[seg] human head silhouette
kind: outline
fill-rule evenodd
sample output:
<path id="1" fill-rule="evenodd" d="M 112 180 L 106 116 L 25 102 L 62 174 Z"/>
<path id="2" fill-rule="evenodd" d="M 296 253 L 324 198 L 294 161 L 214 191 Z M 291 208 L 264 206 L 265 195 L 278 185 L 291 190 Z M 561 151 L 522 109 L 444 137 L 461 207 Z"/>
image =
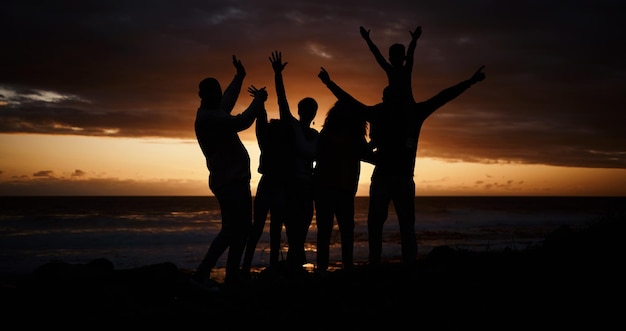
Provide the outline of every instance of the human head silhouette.
<path id="1" fill-rule="evenodd" d="M 209 77 L 202 80 L 199 84 L 199 90 L 198 94 L 202 101 L 211 105 L 219 105 L 222 97 L 222 93 L 221 86 L 218 80 L 214 78 Z"/>
<path id="2" fill-rule="evenodd" d="M 301 122 L 306 123 L 308 126 L 312 122 L 315 117 L 317 112 L 318 106 L 317 102 L 313 98 L 309 97 L 304 97 L 298 104 L 298 112 Z"/>
<path id="3" fill-rule="evenodd" d="M 323 126 L 325 130 L 328 130 L 347 135 L 359 135 L 363 136 L 366 134 L 367 126 L 366 117 L 364 116 L 365 112 L 359 111 L 350 102 L 340 99 L 331 107 L 327 113 Z"/>
<path id="4" fill-rule="evenodd" d="M 406 58 L 405 50 L 405 46 L 403 44 L 395 43 L 396 44 L 392 44 L 389 48 L 389 60 L 391 65 L 396 66 L 401 66 L 405 60 Z"/>
<path id="5" fill-rule="evenodd" d="M 397 89 L 393 88 L 390 86 L 386 86 L 383 90 L 383 94 L 382 99 L 383 103 L 390 104 L 388 103 L 396 102 L 400 99 L 401 95 Z"/>

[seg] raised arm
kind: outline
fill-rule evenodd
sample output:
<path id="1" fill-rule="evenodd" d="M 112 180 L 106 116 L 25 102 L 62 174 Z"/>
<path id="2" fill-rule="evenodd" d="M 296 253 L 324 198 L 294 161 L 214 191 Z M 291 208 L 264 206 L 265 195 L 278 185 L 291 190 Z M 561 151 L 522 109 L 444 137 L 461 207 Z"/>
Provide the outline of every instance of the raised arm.
<path id="1" fill-rule="evenodd" d="M 322 66 L 320 72 L 318 76 L 320 79 L 335 96 L 339 100 L 348 103 L 352 107 L 354 107 L 363 111 L 365 118 L 369 121 L 372 116 L 372 106 L 368 106 L 359 101 L 352 96 L 332 81 L 328 73 Z"/>
<path id="2" fill-rule="evenodd" d="M 254 122 L 259 112 L 264 108 L 264 104 L 267 99 L 267 93 L 265 88 L 258 89 L 252 86 L 247 90 L 253 98 L 250 104 L 242 113 L 235 115 L 225 114 L 221 112 L 205 112 L 203 116 L 211 117 L 211 123 L 221 130 L 226 130 L 239 132 L 248 129 Z"/>
<path id="3" fill-rule="evenodd" d="M 278 51 L 274 51 L 269 59 L 271 63 L 274 72 L 275 80 L 275 84 L 278 102 L 279 110 L 279 117 L 282 119 L 289 119 L 296 120 L 294 116 L 291 114 L 289 106 L 286 95 L 282 72 L 288 62 L 282 62 L 282 54 Z"/>
<path id="4" fill-rule="evenodd" d="M 249 93 L 253 98 L 248 108 L 241 113 L 238 117 L 243 117 L 245 122 L 245 126 L 242 130 L 250 127 L 257 117 L 260 112 L 265 113 L 265 101 L 267 100 L 268 94 L 265 87 L 258 89 L 252 85 L 248 89 Z"/>
<path id="5" fill-rule="evenodd" d="M 473 85 L 478 82 L 482 81 L 486 78 L 486 74 L 482 71 L 485 66 L 483 65 L 467 80 L 462 81 L 453 86 L 445 89 L 426 101 L 420 103 L 426 107 L 422 108 L 427 112 L 423 116 L 427 117 L 442 106 L 448 102 L 454 99 L 460 95 Z"/>
<path id="6" fill-rule="evenodd" d="M 252 84 L 247 90 L 250 95 L 253 99 L 248 108 L 242 112 L 239 116 L 244 117 L 247 124 L 246 129 L 251 126 L 254 121 L 259 115 L 259 113 L 266 113 L 265 108 L 265 101 L 267 100 L 268 94 L 265 87 L 258 89 Z"/>
<path id="7" fill-rule="evenodd" d="M 357 104 L 361 106 L 366 106 L 357 100 L 352 96 L 340 87 L 334 82 L 331 79 L 328 73 L 322 66 L 318 76 L 320 79 L 335 96 L 339 100 Z"/>
<path id="8" fill-rule="evenodd" d="M 419 26 L 414 30 L 416 31 L 409 31 L 411 35 L 411 40 L 408 46 L 407 51 L 406 58 L 405 67 L 408 73 L 411 73 L 413 68 L 414 60 L 414 55 L 417 41 L 421 35 L 422 31 L 422 30 L 421 26 Z"/>
<path id="9" fill-rule="evenodd" d="M 387 62 L 385 58 L 382 54 L 378 48 L 373 42 L 369 36 L 370 30 L 366 30 L 362 25 L 360 28 L 360 33 L 363 38 L 366 42 L 370 50 L 373 54 L 378 64 L 388 73 L 391 68 L 391 64 Z"/>
<path id="10" fill-rule="evenodd" d="M 241 90 L 241 89 L 246 73 L 245 69 L 240 60 L 239 61 L 234 54 L 232 57 L 233 64 L 236 68 L 236 72 L 235 76 L 231 82 L 228 86 L 224 91 L 220 104 L 220 109 L 230 114 L 234 108 Z"/>
<path id="11" fill-rule="evenodd" d="M 260 111 L 258 111 L 256 118 L 256 122 L 255 131 L 258 144 L 260 146 L 264 145 L 267 129 L 268 131 L 268 118 L 266 110 L 264 106 Z"/>

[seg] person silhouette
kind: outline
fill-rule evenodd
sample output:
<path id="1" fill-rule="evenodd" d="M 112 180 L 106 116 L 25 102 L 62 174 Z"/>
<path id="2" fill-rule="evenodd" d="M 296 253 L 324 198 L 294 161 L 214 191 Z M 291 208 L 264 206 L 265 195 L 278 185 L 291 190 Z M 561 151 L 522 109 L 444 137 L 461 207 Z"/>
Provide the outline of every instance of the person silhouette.
<path id="1" fill-rule="evenodd" d="M 237 115 L 231 114 L 239 95 L 246 72 L 242 62 L 233 55 L 232 60 L 237 72 L 223 94 L 219 81 L 212 77 L 203 79 L 199 84 L 200 105 L 197 111 L 194 127 L 199 146 L 206 160 L 206 165 L 209 172 L 208 185 L 219 203 L 221 215 L 221 229 L 211 243 L 204 257 L 190 279 L 197 284 L 208 286 L 217 285 L 211 278 L 211 273 L 221 255 L 228 249 L 224 283 L 227 286 L 240 284 L 240 265 L 252 219 L 252 201 L 250 183 L 251 175 L 249 154 L 239 137 L 238 132 L 245 130 L 253 124 L 258 112 L 262 110 L 267 99 L 267 92 L 264 87 L 259 89 L 253 86 L 248 87 L 248 92 L 253 98 L 249 106 L 241 113 Z"/>
<path id="2" fill-rule="evenodd" d="M 327 113 L 323 126 L 320 132 L 316 156 L 316 165 L 314 169 L 314 184 L 317 233 L 317 259 L 316 272 L 322 276 L 326 274 L 329 266 L 329 250 L 335 217 L 336 218 L 341 240 L 341 258 L 343 271 L 352 271 L 354 264 L 353 254 L 355 221 L 354 216 L 354 204 L 357 191 L 361 168 L 360 161 L 373 162 L 373 154 L 366 139 L 367 131 L 367 121 L 366 112 L 361 111 L 346 99 L 338 99 Z M 322 67 L 318 76 L 322 82 L 326 84 L 330 83 L 330 76 Z"/>
<path id="3" fill-rule="evenodd" d="M 397 95 L 398 91 L 388 86 L 384 89 L 382 102 L 372 106 L 367 106 L 356 100 L 330 79 L 324 83 L 337 98 L 349 101 L 366 114 L 370 125 L 370 138 L 375 146 L 374 157 L 374 169 L 371 177 L 368 213 L 368 239 L 369 245 L 368 264 L 373 267 L 381 265 L 383 228 L 388 216 L 389 207 L 392 201 L 398 218 L 401 241 L 402 262 L 411 271 L 417 262 L 417 241 L 415 227 L 415 192 L 414 173 L 417 144 L 410 147 L 406 145 L 407 132 L 396 129 L 407 125 L 406 121 L 410 119 L 415 141 L 417 141 L 424 121 L 434 112 L 463 93 L 473 85 L 484 80 L 487 76 L 482 71 L 485 66 L 481 66 L 470 78 L 445 89 L 429 99 L 421 102 L 416 102 L 407 107 L 406 103 Z"/>
<path id="4" fill-rule="evenodd" d="M 278 270 L 282 243 L 282 229 L 286 222 L 287 210 L 287 185 L 293 171 L 290 158 L 292 153 L 288 148 L 287 143 L 291 127 L 284 124 L 286 122 L 279 119 L 272 119 L 268 122 L 267 113 L 264 109 L 258 113 L 256 124 L 256 134 L 260 155 L 258 171 L 261 175 L 253 203 L 253 224 L 247 243 L 242 266 L 242 273 L 249 278 L 253 259 L 257 244 L 263 232 L 268 214 L 269 212 L 270 220 L 269 231 L 270 239 L 269 270 Z"/>
<path id="5" fill-rule="evenodd" d="M 300 119 L 295 118 L 291 113 L 286 95 L 282 72 L 288 62 L 282 62 L 282 52 L 274 51 L 271 55 L 270 60 L 274 73 L 280 119 L 285 121 L 292 129 L 291 145 L 293 156 L 293 164 L 294 170 L 287 189 L 288 204 L 288 210 L 286 222 L 286 230 L 288 245 L 287 260 L 287 270 L 290 276 L 296 276 L 302 274 L 303 266 L 307 261 L 305 247 L 306 239 L 314 214 L 313 185 L 312 181 L 313 171 L 313 165 L 319 134 L 311 125 L 317 113 L 318 107 L 316 100 L 310 97 L 305 97 L 299 101 L 297 111 Z"/>
<path id="6" fill-rule="evenodd" d="M 407 98 L 408 101 L 414 102 L 412 90 L 412 73 L 414 61 L 414 54 L 417 41 L 422 33 L 422 29 L 419 25 L 414 31 L 410 31 L 411 39 L 405 53 L 405 46 L 400 43 L 395 43 L 389 46 L 388 62 L 370 37 L 370 30 L 366 29 L 360 25 L 360 33 L 362 37 L 366 42 L 375 59 L 387 75 L 389 87 L 396 90 L 393 94 Z"/>
<path id="7" fill-rule="evenodd" d="M 415 31 L 410 31 L 411 39 L 405 53 L 405 48 L 403 44 L 397 42 L 389 46 L 389 61 L 388 63 L 382 54 L 370 37 L 370 31 L 361 26 L 360 33 L 374 56 L 377 62 L 387 75 L 389 92 L 387 97 L 398 98 L 398 100 L 388 100 L 400 105 L 411 108 L 415 101 L 412 89 L 412 73 L 414 62 L 414 55 L 417 42 L 423 32 L 421 26 L 416 27 Z M 406 128 L 407 138 L 405 142 L 408 148 L 412 148 L 416 147 L 417 141 L 411 138 L 416 136 L 414 131 L 415 127 L 410 119 L 408 119 Z"/>

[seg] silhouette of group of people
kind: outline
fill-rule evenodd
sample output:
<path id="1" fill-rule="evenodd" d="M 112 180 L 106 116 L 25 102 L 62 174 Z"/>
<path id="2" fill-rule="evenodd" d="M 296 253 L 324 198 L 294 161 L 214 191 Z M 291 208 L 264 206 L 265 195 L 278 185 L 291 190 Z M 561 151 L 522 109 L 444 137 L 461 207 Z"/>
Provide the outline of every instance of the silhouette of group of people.
<path id="1" fill-rule="evenodd" d="M 306 238 L 315 213 L 317 230 L 316 272 L 324 275 L 329 267 L 329 250 L 335 218 L 340 232 L 342 269 L 350 271 L 354 266 L 353 252 L 355 220 L 355 201 L 362 162 L 372 163 L 374 167 L 371 179 L 367 223 L 369 251 L 367 264 L 373 267 L 381 265 L 383 229 L 392 202 L 398 218 L 401 242 L 402 262 L 409 269 L 416 265 L 418 248 L 415 227 L 415 183 L 413 178 L 419 133 L 424 121 L 434 112 L 486 77 L 481 66 L 471 77 L 443 90 L 428 100 L 416 102 L 413 95 L 411 78 L 415 48 L 422 31 L 420 26 L 410 32 L 411 40 L 406 49 L 403 44 L 392 44 L 389 48 L 388 63 L 370 37 L 370 31 L 360 26 L 360 33 L 378 63 L 387 75 L 388 84 L 383 90 L 381 103 L 366 105 L 356 99 L 334 82 L 324 67 L 317 76 L 338 101 L 329 109 L 320 132 L 311 127 L 318 110 L 318 103 L 311 97 L 304 98 L 297 105 L 297 119 L 291 112 L 286 95 L 283 72 L 287 65 L 279 51 L 273 52 L 269 58 L 273 70 L 280 118 L 268 120 L 265 104 L 268 95 L 265 88 L 248 87 L 248 92 L 253 99 L 243 112 L 235 115 L 231 113 L 239 95 L 246 73 L 241 61 L 233 56 L 236 75 L 223 93 L 216 78 L 206 78 L 199 83 L 200 104 L 195 121 L 195 132 L 209 171 L 209 187 L 218 201 L 222 215 L 221 228 L 192 277 L 193 281 L 204 286 L 216 285 L 210 276 L 220 256 L 228 249 L 224 285 L 237 285 L 250 273 L 256 246 L 262 234 L 269 214 L 270 256 L 268 269 L 278 269 L 281 264 L 282 230 L 284 226 L 288 247 L 284 265 L 287 276 L 298 276 L 304 272 Z M 247 129 L 255 122 L 257 141 L 261 151 L 258 172 L 262 174 L 253 200 L 250 186 L 250 157 L 237 133 Z"/>

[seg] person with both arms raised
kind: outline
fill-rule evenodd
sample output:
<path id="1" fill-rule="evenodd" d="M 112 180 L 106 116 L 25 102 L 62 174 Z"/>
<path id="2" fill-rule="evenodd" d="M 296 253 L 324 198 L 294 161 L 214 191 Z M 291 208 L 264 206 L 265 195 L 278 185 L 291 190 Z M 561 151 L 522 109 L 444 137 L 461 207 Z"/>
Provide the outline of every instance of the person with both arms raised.
<path id="1" fill-rule="evenodd" d="M 368 262 L 370 266 L 377 267 L 382 261 L 383 228 L 388 216 L 388 210 L 392 201 L 398 218 L 401 240 L 402 262 L 408 268 L 413 269 L 417 260 L 417 241 L 415 227 L 415 192 L 414 173 L 417 145 L 407 146 L 407 139 L 418 141 L 420 130 L 425 120 L 438 109 L 459 96 L 473 85 L 485 79 L 482 66 L 469 78 L 443 90 L 427 100 L 406 105 L 397 90 L 387 86 L 383 91 L 382 102 L 371 106 L 364 105 L 341 88 L 328 77 L 322 81 L 339 100 L 345 100 L 365 113 L 370 123 L 370 137 L 375 147 L 374 168 L 370 183 L 368 218 L 368 233 L 369 249 Z M 409 125 L 412 130 L 402 130 Z"/>
<path id="2" fill-rule="evenodd" d="M 227 286 L 236 286 L 241 282 L 240 273 L 240 265 L 252 219 L 252 201 L 250 183 L 251 176 L 249 155 L 238 134 L 252 125 L 257 115 L 264 107 L 267 96 L 265 88 L 258 89 L 252 86 L 247 89 L 253 99 L 248 108 L 238 115 L 231 114 L 239 95 L 246 72 L 240 60 L 233 56 L 232 60 L 236 70 L 236 75 L 223 93 L 219 81 L 212 77 L 202 80 L 199 85 L 200 106 L 197 111 L 194 127 L 198 143 L 205 158 L 209 174 L 208 184 L 218 201 L 221 213 L 221 229 L 210 245 L 204 257 L 191 278 L 194 283 L 206 286 L 217 285 L 210 278 L 212 271 L 221 255 L 228 249 L 224 283 Z"/>

